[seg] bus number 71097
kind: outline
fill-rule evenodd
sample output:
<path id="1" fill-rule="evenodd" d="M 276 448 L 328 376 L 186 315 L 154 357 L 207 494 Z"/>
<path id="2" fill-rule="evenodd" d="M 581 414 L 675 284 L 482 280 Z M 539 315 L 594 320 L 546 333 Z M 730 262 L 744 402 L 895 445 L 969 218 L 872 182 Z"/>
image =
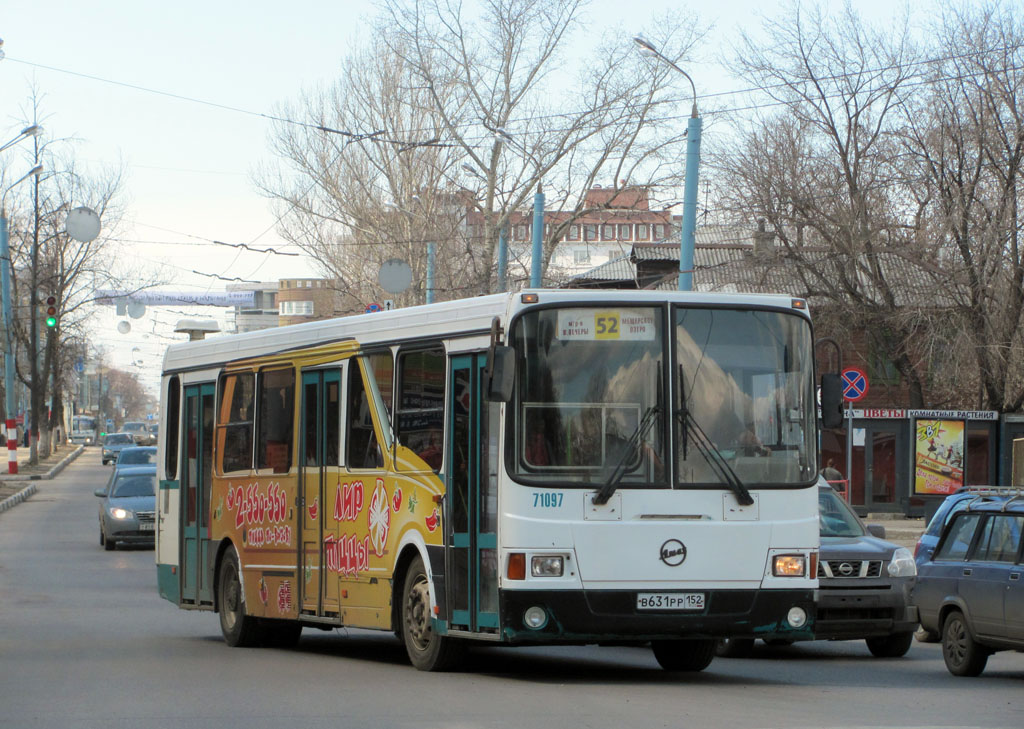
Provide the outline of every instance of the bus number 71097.
<path id="1" fill-rule="evenodd" d="M 533 492 L 533 508 L 558 508 L 562 506 L 564 495 L 562 492 Z"/>

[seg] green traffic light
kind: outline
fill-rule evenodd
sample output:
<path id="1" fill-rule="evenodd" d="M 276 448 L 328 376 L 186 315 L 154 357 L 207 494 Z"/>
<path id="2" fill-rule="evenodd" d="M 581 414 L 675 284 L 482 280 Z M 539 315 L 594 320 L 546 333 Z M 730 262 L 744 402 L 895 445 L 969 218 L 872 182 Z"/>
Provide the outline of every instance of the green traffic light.
<path id="1" fill-rule="evenodd" d="M 46 318 L 46 326 L 50 328 L 54 328 L 57 322 L 55 317 L 51 316 Z"/>

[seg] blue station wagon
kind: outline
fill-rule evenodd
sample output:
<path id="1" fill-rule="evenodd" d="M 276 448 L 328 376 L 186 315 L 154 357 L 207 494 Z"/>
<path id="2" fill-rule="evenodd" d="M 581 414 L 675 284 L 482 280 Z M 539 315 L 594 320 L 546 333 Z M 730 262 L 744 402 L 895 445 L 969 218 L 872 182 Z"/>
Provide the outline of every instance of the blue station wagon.
<path id="1" fill-rule="evenodd" d="M 1024 524 L 1024 491 L 1017 491 L 1016 495 L 995 501 L 978 496 L 949 520 L 931 557 L 921 564 L 911 600 L 918 607 L 921 628 L 941 636 L 945 665 L 953 675 L 976 676 L 983 671 L 990 655 L 999 650 L 1024 650 Z"/>

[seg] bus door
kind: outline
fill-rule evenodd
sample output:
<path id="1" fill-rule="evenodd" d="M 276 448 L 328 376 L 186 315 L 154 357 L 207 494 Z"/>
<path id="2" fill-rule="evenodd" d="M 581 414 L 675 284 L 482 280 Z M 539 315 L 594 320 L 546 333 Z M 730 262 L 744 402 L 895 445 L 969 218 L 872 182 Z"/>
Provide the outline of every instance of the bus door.
<path id="1" fill-rule="evenodd" d="M 340 372 L 335 369 L 302 372 L 302 380 L 300 452 L 302 459 L 300 491 L 301 497 L 301 548 L 300 556 L 301 612 L 320 616 L 339 612 L 338 581 L 326 573 L 332 566 L 323 556 L 337 535 L 328 525 L 326 513 L 333 508 L 333 494 L 328 487 L 338 483 L 338 459 L 340 439 Z"/>
<path id="2" fill-rule="evenodd" d="M 209 568 L 209 525 L 211 517 L 210 503 L 212 482 L 212 447 L 213 441 L 215 384 L 209 383 L 185 386 L 185 442 L 182 451 L 183 464 L 181 470 L 182 523 L 181 588 L 182 602 L 193 604 L 213 604 L 212 572 Z"/>
<path id="3" fill-rule="evenodd" d="M 450 500 L 448 567 L 452 627 L 476 632 L 498 630 L 498 573 L 496 524 L 499 404 L 483 402 L 482 377 L 486 357 L 482 353 L 452 357 L 449 393 L 448 454 L 447 492 Z"/>

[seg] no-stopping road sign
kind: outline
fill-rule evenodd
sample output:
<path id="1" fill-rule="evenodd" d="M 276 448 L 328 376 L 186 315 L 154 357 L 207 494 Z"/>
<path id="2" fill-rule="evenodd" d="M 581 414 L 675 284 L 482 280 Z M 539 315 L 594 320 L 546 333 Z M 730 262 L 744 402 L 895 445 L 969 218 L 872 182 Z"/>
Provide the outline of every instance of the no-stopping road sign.
<path id="1" fill-rule="evenodd" d="M 841 373 L 843 392 L 843 397 L 848 401 L 853 402 L 861 400 L 867 394 L 869 387 L 868 379 L 866 373 L 859 369 L 852 367 L 848 367 Z"/>

